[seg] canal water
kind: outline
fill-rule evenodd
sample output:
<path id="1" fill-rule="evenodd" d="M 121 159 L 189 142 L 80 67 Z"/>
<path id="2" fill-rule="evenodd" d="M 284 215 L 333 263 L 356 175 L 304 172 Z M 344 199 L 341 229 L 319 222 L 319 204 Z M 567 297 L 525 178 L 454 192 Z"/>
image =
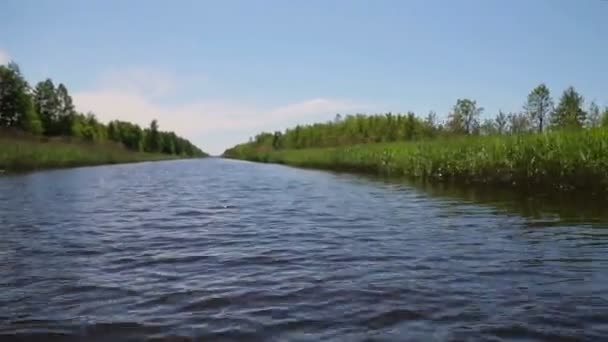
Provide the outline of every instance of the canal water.
<path id="1" fill-rule="evenodd" d="M 212 158 L 204 159 L 66 169 L 0 177 L 0 340 L 113 341 L 167 340 L 259 341 L 598 341 L 608 336 L 608 208 L 600 202 L 572 197 L 539 198 L 484 189 L 480 191 L 388 181 L 352 175 Z"/>

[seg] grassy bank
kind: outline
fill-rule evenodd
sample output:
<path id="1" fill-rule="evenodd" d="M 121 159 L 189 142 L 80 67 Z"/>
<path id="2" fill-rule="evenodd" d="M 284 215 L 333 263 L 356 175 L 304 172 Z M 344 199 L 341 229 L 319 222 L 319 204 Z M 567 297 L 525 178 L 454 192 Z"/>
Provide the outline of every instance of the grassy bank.
<path id="1" fill-rule="evenodd" d="M 363 144 L 345 147 L 277 150 L 264 148 L 258 149 L 245 144 L 226 151 L 225 157 L 255 161 L 281 163 L 295 166 L 371 173 L 385 175 L 407 176 L 438 181 L 447 181 L 527 187 L 541 187 L 562 190 L 582 190 L 596 192 L 608 192 L 608 129 L 593 129 L 570 132 L 554 132 L 538 134 L 489 136 L 465 136 L 413 142 Z"/>
<path id="2" fill-rule="evenodd" d="M 0 135 L 0 170 L 8 172 L 14 172 L 44 169 L 123 163 L 174 159 L 179 157 L 172 155 L 135 152 L 126 149 L 119 144 L 111 142 L 92 143 L 76 139 L 62 138 L 44 138 L 25 135 Z"/>

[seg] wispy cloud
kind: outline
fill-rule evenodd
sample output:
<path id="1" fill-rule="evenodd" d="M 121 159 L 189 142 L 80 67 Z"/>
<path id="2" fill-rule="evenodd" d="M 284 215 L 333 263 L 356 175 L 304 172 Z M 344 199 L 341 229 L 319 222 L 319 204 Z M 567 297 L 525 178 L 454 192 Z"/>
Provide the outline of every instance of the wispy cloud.
<path id="1" fill-rule="evenodd" d="M 159 97 L 171 95 L 178 88 L 178 80 L 172 74 L 157 69 L 151 68 L 138 67 L 134 68 L 112 69 L 105 72 L 99 82 L 99 87 L 103 89 L 111 89 L 123 92 L 144 94 L 151 97 Z"/>
<path id="2" fill-rule="evenodd" d="M 0 65 L 2 65 L 6 64 L 10 62 L 10 58 L 7 52 L 0 50 Z"/>
<path id="3" fill-rule="evenodd" d="M 334 114 L 362 110 L 365 106 L 354 101 L 342 99 L 320 98 L 306 99 L 298 102 L 272 106 L 261 106 L 254 104 L 247 104 L 237 100 L 231 101 L 204 100 L 196 99 L 184 103 L 168 105 L 159 98 L 166 99 L 171 97 L 172 92 L 182 86 L 177 77 L 167 73 L 142 69 L 112 71 L 102 77 L 98 87 L 90 90 L 76 92 L 72 95 L 77 108 L 82 111 L 92 111 L 104 122 L 116 119 L 131 121 L 146 127 L 152 119 L 158 119 L 161 129 L 172 130 L 190 139 L 202 148 L 213 153 L 220 153 L 226 148 L 243 141 L 260 131 L 281 129 L 300 123 L 306 123 L 331 118 Z"/>

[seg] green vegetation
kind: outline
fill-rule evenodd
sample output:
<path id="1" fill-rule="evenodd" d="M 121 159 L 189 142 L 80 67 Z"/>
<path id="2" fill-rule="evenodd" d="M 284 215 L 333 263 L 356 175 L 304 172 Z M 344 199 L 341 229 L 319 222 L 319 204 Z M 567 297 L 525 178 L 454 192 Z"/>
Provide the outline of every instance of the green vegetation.
<path id="1" fill-rule="evenodd" d="M 136 152 L 126 149 L 120 144 L 110 141 L 92 142 L 76 138 L 59 137 L 51 138 L 31 135 L 19 132 L 0 131 L 0 170 L 7 171 L 20 171 L 56 168 L 135 162 L 162 160 L 177 158 L 177 156 L 155 153 Z"/>
<path id="2" fill-rule="evenodd" d="M 282 163 L 297 166 L 363 172 L 387 175 L 406 176 L 437 181 L 491 184 L 528 187 L 544 187 L 554 189 L 571 189 L 608 192 L 608 108 L 601 113 L 597 105 L 593 102 L 587 111 L 583 110 L 583 98 L 572 88 L 566 89 L 555 108 L 547 87 L 541 84 L 531 92 L 523 112 L 506 114 L 501 112 L 493 119 L 480 120 L 483 110 L 471 99 L 459 99 L 444 123 L 438 122 L 433 112 L 423 119 L 409 113 L 405 115 L 349 115 L 344 118 L 337 116 L 333 122 L 295 127 L 284 132 L 262 133 L 247 143 L 238 145 L 226 151 L 223 156 L 256 161 Z"/>
<path id="3" fill-rule="evenodd" d="M 82 114 L 76 111 L 66 87 L 62 84 L 56 86 L 51 79 L 40 82 L 32 89 L 24 78 L 17 64 L 10 63 L 6 65 L 0 65 L 0 169 L 25 169 L 95 164 L 164 159 L 178 157 L 195 157 L 206 156 L 203 152 L 187 140 L 171 132 L 160 131 L 156 120 L 152 121 L 149 128 L 143 129 L 136 124 L 120 121 L 112 121 L 106 125 L 98 121 L 93 113 Z"/>

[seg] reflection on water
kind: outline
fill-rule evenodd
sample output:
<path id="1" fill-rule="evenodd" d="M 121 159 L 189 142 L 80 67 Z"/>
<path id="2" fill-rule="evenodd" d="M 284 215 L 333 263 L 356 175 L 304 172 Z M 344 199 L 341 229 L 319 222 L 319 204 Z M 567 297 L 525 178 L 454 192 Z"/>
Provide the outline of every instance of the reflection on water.
<path id="1" fill-rule="evenodd" d="M 539 225 L 548 224 L 553 221 L 562 224 L 569 222 L 573 223 L 590 224 L 600 223 L 597 227 L 602 227 L 601 223 L 608 223 L 608 198 L 581 192 L 537 192 L 530 190 L 500 187 L 494 187 L 490 185 L 470 185 L 430 182 L 413 179 L 374 177 L 366 177 L 389 184 L 399 184 L 417 189 L 430 196 L 458 201 L 464 201 L 495 208 L 530 219 L 532 225 L 537 219 Z"/>

